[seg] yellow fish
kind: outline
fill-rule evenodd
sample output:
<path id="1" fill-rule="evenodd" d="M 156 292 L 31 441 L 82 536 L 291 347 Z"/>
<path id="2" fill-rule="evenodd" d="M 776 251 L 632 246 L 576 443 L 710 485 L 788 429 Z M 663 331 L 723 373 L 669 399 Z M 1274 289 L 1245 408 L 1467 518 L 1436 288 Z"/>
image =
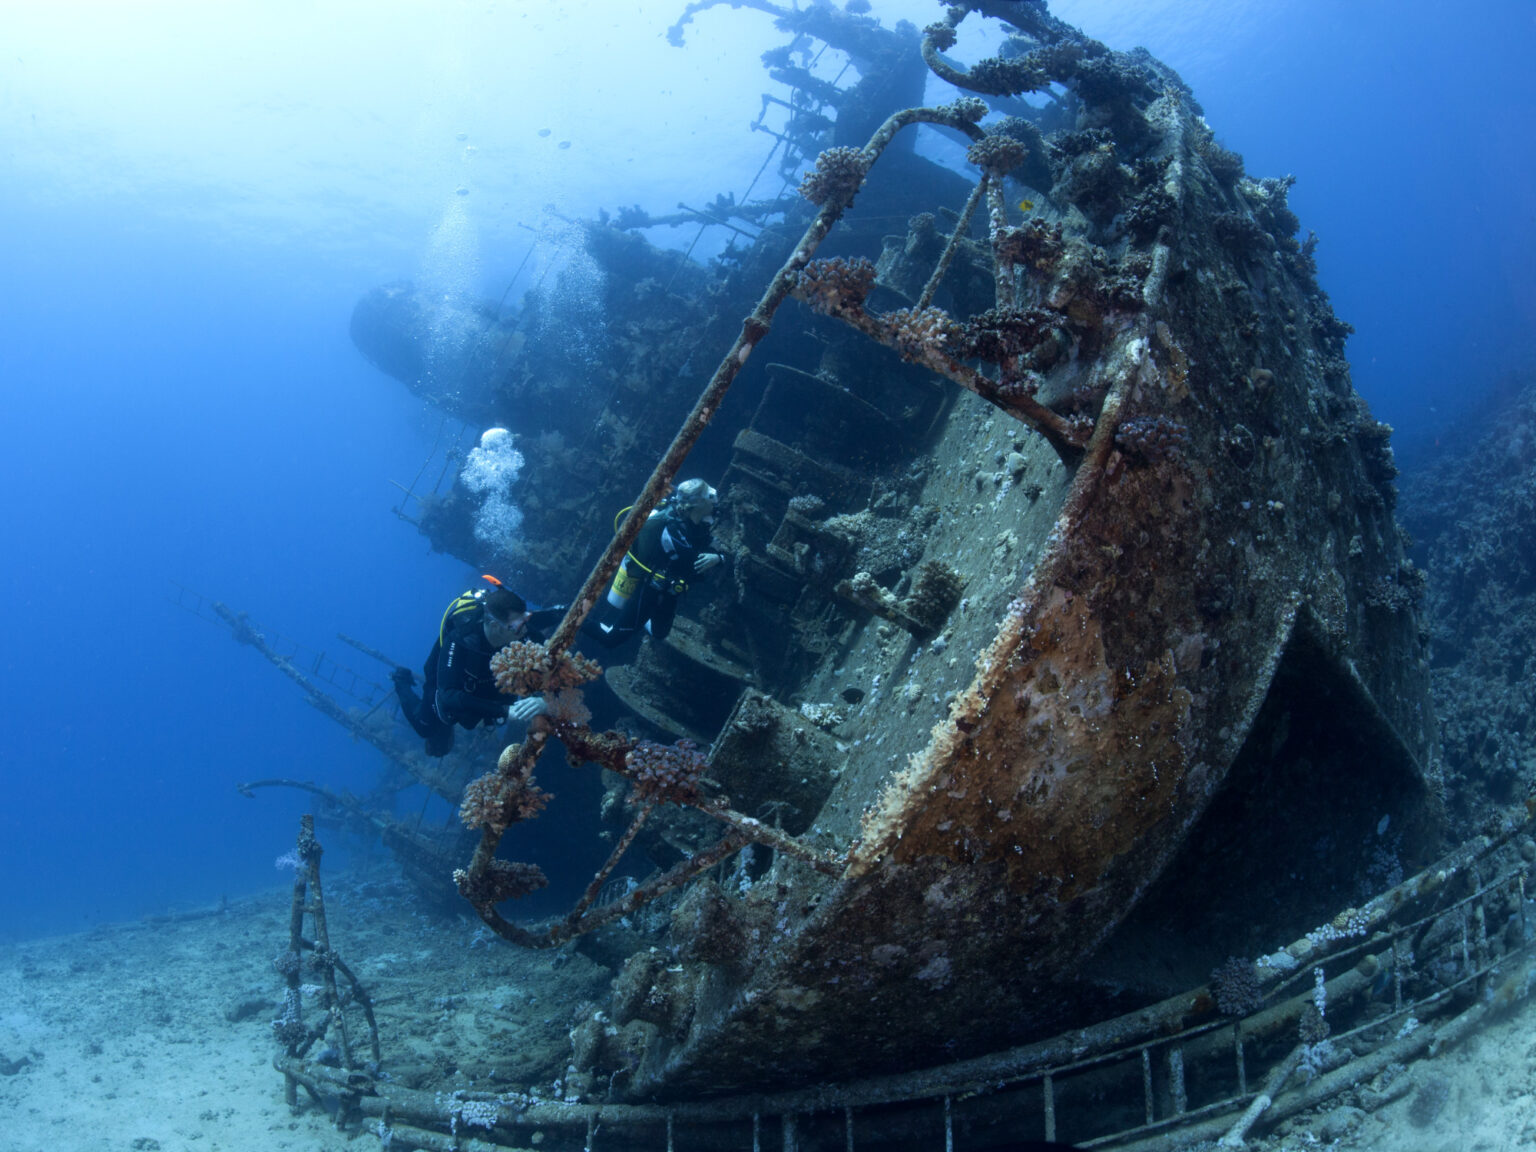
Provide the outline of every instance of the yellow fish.
<path id="1" fill-rule="evenodd" d="M 1018 208 L 1024 212 L 1029 212 L 1036 206 L 1032 200 L 1024 199 L 1018 202 Z"/>

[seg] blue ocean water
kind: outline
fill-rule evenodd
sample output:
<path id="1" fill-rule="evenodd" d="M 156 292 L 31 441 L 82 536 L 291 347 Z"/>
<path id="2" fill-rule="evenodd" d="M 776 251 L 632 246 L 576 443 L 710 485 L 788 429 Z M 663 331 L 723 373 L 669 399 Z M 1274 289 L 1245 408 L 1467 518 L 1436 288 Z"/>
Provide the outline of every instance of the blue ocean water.
<path id="1" fill-rule="evenodd" d="M 635 203 L 658 213 L 748 186 L 769 141 L 746 130 L 767 87 L 757 55 L 783 42 L 764 13 L 720 7 L 697 15 L 680 50 L 663 37 L 683 5 L 251 3 L 125 6 L 14 0 L 0 8 L 0 468 L 4 640 L 0 935 L 27 937 L 271 886 L 305 800 L 284 790 L 243 799 L 234 784 L 276 775 L 365 790 L 379 760 L 314 711 L 263 661 L 173 602 L 176 583 L 230 603 L 274 631 L 331 652 L 341 631 L 418 665 L 444 602 L 473 575 L 429 548 L 391 509 L 429 451 L 441 420 L 360 358 L 347 338 L 348 315 L 363 291 L 400 278 L 513 298 L 564 255 L 559 220 Z M 1358 389 L 1404 437 L 1429 437 L 1471 396 L 1530 362 L 1536 319 L 1535 10 L 1521 0 L 1496 0 L 1465 11 L 1430 2 L 1122 3 L 1065 0 L 1052 10 L 1118 49 L 1142 44 L 1184 74 L 1222 143 L 1244 155 L 1250 174 L 1297 176 L 1291 206 L 1319 237 L 1320 282 L 1357 333 L 1349 345 Z M 874 0 L 875 16 L 928 23 L 936 4 Z"/>

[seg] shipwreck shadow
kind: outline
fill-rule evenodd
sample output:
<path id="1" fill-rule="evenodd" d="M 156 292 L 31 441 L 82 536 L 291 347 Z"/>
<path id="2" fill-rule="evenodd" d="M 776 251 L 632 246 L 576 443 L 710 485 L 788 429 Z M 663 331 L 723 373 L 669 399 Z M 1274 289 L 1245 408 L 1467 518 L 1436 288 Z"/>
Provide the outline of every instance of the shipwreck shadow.
<path id="1" fill-rule="evenodd" d="M 1088 980 L 1155 998 L 1198 984 L 1229 957 L 1257 957 L 1298 938 L 1402 879 L 1439 848 L 1423 769 L 1351 667 L 1331 653 L 1314 617 L 1302 610 L 1247 739 L 1210 807 L 1179 854 L 1096 956 Z"/>

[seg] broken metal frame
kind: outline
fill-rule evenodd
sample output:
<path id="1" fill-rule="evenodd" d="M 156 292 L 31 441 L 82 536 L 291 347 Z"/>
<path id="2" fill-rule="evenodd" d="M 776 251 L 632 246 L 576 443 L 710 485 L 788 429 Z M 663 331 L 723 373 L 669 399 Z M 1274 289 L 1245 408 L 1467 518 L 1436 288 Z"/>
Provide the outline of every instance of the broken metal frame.
<path id="1" fill-rule="evenodd" d="M 309 693 L 316 691 L 315 682 L 319 681 L 366 706 L 370 715 L 391 697 L 383 686 L 351 668 L 336 661 L 328 653 L 287 637 L 278 637 L 263 631 L 258 634 L 274 655 L 268 659 L 285 661 L 294 671 L 288 673 Z M 240 629 L 220 603 L 176 581 L 171 582 L 176 591 L 171 602 L 200 619 L 229 626 L 239 639 Z M 379 653 L 339 633 L 338 638 L 361 651 L 392 664 Z M 301 663 L 308 665 L 307 673 L 300 668 Z M 236 621 L 243 619 L 243 614 L 236 613 Z"/>
<path id="2" fill-rule="evenodd" d="M 245 614 L 183 588 L 177 603 L 201 617 L 228 626 L 238 642 L 251 646 L 301 688 L 309 704 L 359 739 L 371 744 L 425 789 L 422 812 L 434 794 L 453 806 L 458 804 L 462 789 L 456 777 L 437 770 L 437 764 L 404 747 L 367 722 L 389 697 L 383 697 L 360 716 L 344 708 L 272 646 Z M 344 792 L 338 793 L 313 782 L 287 778 L 268 778 L 236 784 L 236 790 L 251 799 L 258 788 L 283 787 L 310 792 L 327 802 L 365 834 L 376 834 L 410 878 L 435 899 L 444 894 L 459 840 L 436 839 L 421 832 L 421 815 L 411 826 Z M 394 663 L 384 653 L 340 633 L 337 638 L 392 667 Z M 410 786 L 402 780 L 395 790 Z"/>
<path id="3" fill-rule="evenodd" d="M 314 834 L 314 815 L 305 813 L 302 817 L 295 847 L 296 867 L 290 911 L 288 950 L 278 964 L 285 977 L 284 1014 L 273 1026 L 286 1051 L 278 1060 L 303 1060 L 315 1044 L 332 1035 L 344 1074 L 362 1074 L 347 1024 L 346 1008 L 356 1005 L 366 1022 L 373 1069 L 377 1069 L 381 1059 L 379 1033 L 371 999 L 353 973 L 331 947 L 321 884 L 320 865 L 323 849 Z M 307 954 L 321 976 L 320 1019 L 308 1027 L 303 1023 L 303 963 Z M 301 1076 L 285 1075 L 285 1101 L 292 1110 L 298 1107 L 298 1089 L 302 1084 L 318 1103 L 322 1098 Z M 344 1100 L 336 1110 L 336 1125 L 343 1126 L 350 1113 Z M 315 929 L 313 941 L 303 936 L 304 917 L 309 916 Z M 345 995 L 338 988 L 335 975 L 339 971 L 348 982 Z"/>
<path id="4" fill-rule="evenodd" d="M 1265 1004 L 1241 1018 L 1208 1019 L 1212 990 L 1203 986 L 1117 1018 L 1024 1046 L 939 1067 L 846 1084 L 672 1105 L 577 1104 L 517 1093 L 438 1092 L 404 1089 L 384 1079 L 330 1067 L 292 1055 L 277 1059 L 278 1070 L 319 1098 L 339 1099 L 350 1114 L 380 1119 L 379 1135 L 394 1147 L 447 1148 L 498 1150 L 537 1127 L 586 1133 L 586 1149 L 597 1152 L 601 1133 L 620 1134 L 622 1147 L 670 1147 L 686 1131 L 691 1147 L 739 1147 L 722 1128 L 752 1126 L 752 1148 L 759 1149 L 764 1118 L 776 1119 L 787 1149 L 798 1148 L 796 1135 L 814 1117 L 842 1121 L 848 1148 L 857 1148 L 855 1119 L 866 1112 L 863 1139 L 891 1140 L 872 1110 L 908 1109 L 884 1120 L 908 1125 L 941 1106 L 946 1147 L 953 1147 L 956 1104 L 993 1097 L 992 1120 L 1036 1123 L 1045 1141 L 1057 1140 L 1075 1123 L 1071 1093 L 1062 1086 L 1081 1074 L 1111 1076 L 1140 1088 L 1140 1123 L 1077 1141 L 1080 1147 L 1128 1152 L 1167 1152 L 1205 1139 L 1240 1148 L 1247 1133 L 1326 1102 L 1390 1069 L 1457 1044 L 1489 1016 L 1489 978 L 1533 951 L 1524 911 L 1530 865 L 1502 848 L 1534 826 L 1511 822 L 1501 835 L 1476 839 L 1357 909 L 1353 907 L 1257 964 Z M 1316 980 L 1326 967 L 1334 974 L 1320 986 L 1337 1019 L 1342 1005 L 1358 1004 L 1392 984 L 1391 1010 L 1357 1021 L 1328 1040 L 1356 1051 L 1347 1062 L 1288 1089 L 1310 1045 L 1286 1046 L 1285 1057 L 1266 1061 L 1254 1051 L 1293 1031 L 1319 996 Z M 1494 896 L 1517 902 L 1523 942 L 1495 956 L 1486 929 L 1486 905 Z M 1190 1107 L 1190 1072 L 1224 1067 L 1238 1088 Z M 1404 994 L 1404 977 L 1433 963 L 1454 965 L 1454 979 L 1415 1000 Z M 1478 934 L 1443 932 L 1436 953 L 1412 956 L 1432 927 L 1456 921 L 1479 924 Z M 1411 1082 L 1400 1076 L 1375 1094 L 1374 1107 L 1396 1098 Z M 1091 1093 L 1083 1114 L 1102 1112 L 1103 1102 Z M 484 1138 L 468 1138 L 468 1115 L 484 1130 Z"/>
<path id="5" fill-rule="evenodd" d="M 208 605 L 220 622 L 227 626 L 237 641 L 254 649 L 298 685 L 310 705 L 359 739 L 370 744 L 434 793 L 455 805 L 459 798 L 459 789 L 452 782 L 432 771 L 430 767 L 365 722 L 380 705 L 375 702 L 366 714 L 356 716 L 344 709 L 289 660 L 271 646 L 264 634 L 255 627 L 246 613 L 237 611 L 217 600 Z"/>
<path id="6" fill-rule="evenodd" d="M 961 244 L 968 236 L 976 210 L 993 180 L 984 170 L 982 177 L 968 198 L 952 230 L 945 247 L 916 304 L 916 308 L 920 311 L 929 307 Z"/>
<path id="7" fill-rule="evenodd" d="M 484 912 L 507 898 L 494 895 L 495 851 L 479 875 L 463 868 L 453 874 L 458 889 L 499 936 L 523 947 L 545 950 L 622 919 L 715 867 L 749 844 L 757 843 L 801 861 L 814 870 L 834 877 L 842 872 L 844 859 L 821 852 L 778 828 L 732 809 L 723 798 L 646 794 L 637 813 L 584 894 L 565 916 L 529 929 L 499 917 L 490 920 Z M 645 880 L 614 901 L 592 908 L 596 893 L 601 889 L 659 802 L 681 803 L 728 825 L 721 840 L 684 858 L 671 868 Z M 536 758 L 524 761 L 527 747 L 542 748 L 552 734 L 565 743 L 571 762 L 599 764 L 622 775 L 634 776 L 627 763 L 627 754 L 638 746 L 614 733 L 595 734 L 579 724 L 556 723 L 541 715 L 530 722 L 527 742 L 507 748 L 493 774 L 510 798 L 532 783 L 531 770 Z M 512 825 L 486 824 L 476 856 Z"/>

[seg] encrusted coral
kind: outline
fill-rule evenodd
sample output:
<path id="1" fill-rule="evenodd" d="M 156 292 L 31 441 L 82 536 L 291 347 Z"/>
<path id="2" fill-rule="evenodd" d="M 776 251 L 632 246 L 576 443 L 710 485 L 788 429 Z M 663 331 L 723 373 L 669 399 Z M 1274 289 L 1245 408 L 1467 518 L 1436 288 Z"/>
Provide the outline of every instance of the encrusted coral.
<path id="1" fill-rule="evenodd" d="M 660 1027 L 670 1034 L 677 1034 L 692 1011 L 687 997 L 677 995 L 682 971 L 670 972 L 664 958 L 654 950 L 643 950 L 630 956 L 614 979 L 611 988 L 611 1016 L 617 1023 L 626 1024 L 638 1020 Z"/>
<path id="2" fill-rule="evenodd" d="M 1146 190 L 1136 197 L 1124 213 L 1124 224 L 1127 231 L 1138 240 L 1146 240 L 1154 237 L 1163 225 L 1173 223 L 1177 216 L 1178 205 L 1172 196 L 1158 186 Z"/>
<path id="3" fill-rule="evenodd" d="M 1026 147 L 1027 155 L 1012 175 L 1034 188 L 1042 190 L 1049 189 L 1053 181 L 1052 172 L 1047 160 L 1049 146 L 1039 127 L 1029 120 L 1015 116 L 1008 116 L 987 125 L 987 132 L 992 136 L 1015 139 Z"/>
<path id="4" fill-rule="evenodd" d="M 1004 176 L 1022 164 L 1027 157 L 1028 149 L 1022 142 L 1009 136 L 997 134 L 990 134 L 971 145 L 967 152 L 968 161 L 995 177 Z"/>
<path id="5" fill-rule="evenodd" d="M 961 328 L 954 343 L 954 354 L 963 359 L 978 358 L 996 363 L 1026 355 L 1042 342 L 1053 335 L 1062 317 L 1045 309 L 1013 310 L 989 309 L 970 318 Z"/>
<path id="6" fill-rule="evenodd" d="M 1114 146 L 1114 135 L 1105 128 L 1092 128 L 1083 130 L 1053 134 L 1049 141 L 1049 150 L 1053 162 L 1064 171 L 1068 162 L 1095 149 Z"/>
<path id="7" fill-rule="evenodd" d="M 1154 73 L 1144 65 L 1136 62 L 1128 54 L 1113 52 L 1081 60 L 1074 66 L 1072 79 L 1074 89 L 1083 100 L 1092 104 L 1115 104 L 1130 100 L 1145 100 L 1154 96 L 1156 80 Z"/>
<path id="8" fill-rule="evenodd" d="M 958 35 L 957 30 L 949 24 L 944 22 L 938 22 L 923 28 L 923 35 L 937 51 L 945 51 L 951 48 L 957 43 Z"/>
<path id="9" fill-rule="evenodd" d="M 902 599 L 880 585 L 869 571 L 862 571 L 836 585 L 837 593 L 863 608 L 904 628 L 915 636 L 926 638 L 938 632 L 959 601 L 963 580 L 955 570 L 942 562 L 928 560 L 918 571 L 911 592 Z M 802 704 L 802 713 L 811 718 Z"/>
<path id="10" fill-rule="evenodd" d="M 1361 411 L 1353 423 L 1352 432 L 1359 449 L 1362 463 L 1369 478 L 1379 486 L 1389 486 L 1399 473 L 1390 443 L 1392 426 L 1372 419 L 1367 412 Z"/>
<path id="11" fill-rule="evenodd" d="M 546 709 L 545 714 L 555 726 L 587 725 L 592 718 L 592 713 L 585 703 L 581 691 L 575 688 L 565 688 L 545 696 Z"/>
<path id="12" fill-rule="evenodd" d="M 1409 564 L 1397 574 L 1395 579 L 1383 576 L 1372 581 L 1365 594 L 1364 601 L 1367 607 L 1395 613 L 1413 611 L 1423 599 L 1427 583 L 1427 574 Z"/>
<path id="13" fill-rule="evenodd" d="M 807 200 L 819 206 L 830 204 L 847 205 L 861 187 L 869 167 L 869 158 L 862 149 L 840 146 L 825 150 L 818 157 L 815 168 L 805 176 L 799 187 L 800 194 Z"/>
<path id="14" fill-rule="evenodd" d="M 1307 1045 L 1317 1045 L 1327 1039 L 1331 1029 L 1325 1017 L 1315 1004 L 1309 1003 L 1304 1006 L 1298 1022 L 1298 1031 L 1301 1042 Z"/>
<path id="15" fill-rule="evenodd" d="M 459 811 L 460 819 L 469 828 L 488 827 L 499 835 L 513 824 L 536 816 L 547 806 L 550 796 L 536 785 L 529 765 L 518 775 L 508 775 L 498 770 L 478 777 L 465 787 Z"/>
<path id="16" fill-rule="evenodd" d="M 283 1010 L 279 1017 L 271 1022 L 274 1038 L 292 1054 L 309 1038 L 309 1030 L 304 1026 L 300 1012 L 300 996 L 297 989 L 289 988 L 285 995 Z"/>
<path id="17" fill-rule="evenodd" d="M 846 582 L 848 591 L 867 603 L 871 610 L 877 611 L 881 608 L 891 611 L 896 610 L 900 599 L 879 584 L 869 571 L 860 571 Z"/>
<path id="18" fill-rule="evenodd" d="M 616 772 L 625 773 L 625 758 L 633 746 L 633 740 L 617 731 L 595 732 L 580 725 L 560 726 L 550 724 L 567 750 L 568 762 L 574 767 L 589 764 L 597 764 Z M 532 725 L 547 723 L 549 717 L 536 717 Z"/>
<path id="19" fill-rule="evenodd" d="M 987 115 L 990 109 L 985 100 L 974 97 L 962 97 L 942 109 L 952 116 L 960 120 L 972 123 L 977 123 Z"/>
<path id="20" fill-rule="evenodd" d="M 846 720 L 844 711 L 835 705 L 828 703 L 801 702 L 798 709 L 800 715 L 814 724 L 829 731 Z"/>
<path id="21" fill-rule="evenodd" d="M 493 656 L 489 662 L 499 690 L 504 693 L 521 697 L 575 687 L 595 679 L 602 673 L 601 665 L 584 657 L 567 652 L 552 654 L 541 644 L 525 641 L 514 641 Z"/>
<path id="22" fill-rule="evenodd" d="M 1215 216 L 1212 221 L 1212 231 L 1219 241 L 1232 252 L 1240 254 L 1257 253 L 1266 253 L 1274 249 L 1274 239 L 1249 215 L 1236 212 L 1224 212 Z"/>
<path id="23" fill-rule="evenodd" d="M 922 629 L 921 635 L 938 633 L 959 602 L 964 585 L 962 577 L 956 570 L 943 562 L 931 560 L 924 563 L 919 570 L 911 591 L 902 604 L 906 612 Z"/>
<path id="24" fill-rule="evenodd" d="M 1214 178 L 1225 187 L 1230 188 L 1244 175 L 1244 161 L 1240 154 L 1223 147 L 1212 140 L 1207 142 L 1201 150 L 1203 154 L 1208 168 Z"/>
<path id="25" fill-rule="evenodd" d="M 1241 188 L 1260 223 L 1275 239 L 1282 251 L 1299 252 L 1301 243 L 1294 238 L 1300 227 L 1299 217 L 1288 207 L 1288 194 L 1295 181 L 1295 176 L 1289 176 L 1242 182 Z"/>
<path id="26" fill-rule="evenodd" d="M 677 804 L 695 804 L 701 802 L 700 781 L 708 765 L 707 758 L 692 741 L 683 740 L 669 746 L 644 741 L 635 745 L 625 757 L 625 766 L 639 798 Z"/>
<path id="27" fill-rule="evenodd" d="M 1125 421 L 1116 429 L 1115 442 L 1121 450 L 1151 462 L 1179 457 L 1188 443 L 1188 429 L 1182 425 L 1162 416 L 1133 418 Z"/>
<path id="28" fill-rule="evenodd" d="M 1007 379 L 1000 382 L 996 390 L 996 398 L 1005 405 L 1032 400 L 1037 396 L 1040 382 L 1038 376 L 1026 374 L 1014 379 Z"/>
<path id="29" fill-rule="evenodd" d="M 500 1107 L 494 1100 L 456 1100 L 447 1106 L 460 1125 L 493 1129 L 500 1116 Z"/>
<path id="30" fill-rule="evenodd" d="M 1116 147 L 1112 142 L 1088 150 L 1075 157 L 1065 167 L 1053 190 L 1053 197 L 1068 199 L 1078 206 L 1089 218 L 1101 223 L 1106 222 L 1117 213 L 1132 182 L 1132 170 L 1120 162 Z"/>
<path id="31" fill-rule="evenodd" d="M 473 878 L 466 869 L 457 869 L 453 874 L 454 882 L 462 896 L 475 905 L 492 904 L 521 897 L 546 886 L 548 881 L 541 869 L 536 865 L 499 859 L 493 859 L 481 875 Z"/>
<path id="32" fill-rule="evenodd" d="M 1066 248 L 1061 227 L 1036 218 L 1022 227 L 1004 230 L 995 238 L 996 258 L 1003 264 L 1022 265 L 1048 275 L 1059 265 Z"/>
<path id="33" fill-rule="evenodd" d="M 1245 1016 L 1257 1010 L 1263 1004 L 1263 992 L 1253 961 L 1232 957 L 1210 973 L 1210 988 L 1220 1012 L 1224 1015 L 1239 1017 Z"/>
<path id="34" fill-rule="evenodd" d="M 1049 84 L 1050 78 L 1031 55 L 1007 60 L 992 58 L 980 61 L 967 72 L 968 86 L 977 91 L 996 96 L 1010 96 L 1041 90 Z"/>
<path id="35" fill-rule="evenodd" d="M 823 314 L 836 314 L 839 310 L 861 308 L 875 282 L 876 274 L 875 264 L 860 256 L 851 260 L 840 258 L 812 261 L 799 274 L 794 295 L 809 305 L 813 310 Z"/>
<path id="36" fill-rule="evenodd" d="M 928 351 L 944 352 L 950 339 L 957 335 L 957 327 L 951 317 L 941 309 L 931 307 L 920 309 L 900 309 L 887 314 L 884 318 L 889 328 L 895 348 L 906 359 L 919 359 Z"/>

